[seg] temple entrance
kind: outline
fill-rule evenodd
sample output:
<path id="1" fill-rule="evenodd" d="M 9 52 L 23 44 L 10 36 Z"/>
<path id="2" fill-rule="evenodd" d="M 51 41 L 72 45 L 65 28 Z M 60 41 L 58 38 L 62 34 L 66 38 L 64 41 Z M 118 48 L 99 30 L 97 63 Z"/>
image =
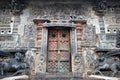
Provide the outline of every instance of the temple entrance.
<path id="1" fill-rule="evenodd" d="M 59 72 L 70 72 L 70 61 L 71 63 L 70 58 L 71 58 L 70 55 L 70 30 L 68 29 L 49 29 L 48 32 L 48 55 L 46 56 L 48 56 L 47 60 L 48 58 L 47 63 L 47 72 L 56 72 L 54 73 Z"/>

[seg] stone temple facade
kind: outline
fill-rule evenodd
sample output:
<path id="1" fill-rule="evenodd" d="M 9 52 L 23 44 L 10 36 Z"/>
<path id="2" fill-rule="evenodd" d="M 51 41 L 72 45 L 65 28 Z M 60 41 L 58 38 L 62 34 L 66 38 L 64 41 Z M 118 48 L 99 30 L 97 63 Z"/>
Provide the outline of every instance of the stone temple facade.
<path id="1" fill-rule="evenodd" d="M 99 53 L 105 53 L 113 49 L 117 49 L 116 44 L 116 33 L 120 28 L 120 1 L 109 0 L 64 0 L 29 0 L 1 0 L 0 3 L 0 50 L 6 51 L 12 53 L 21 50 L 27 51 L 31 50 L 34 54 L 32 62 L 31 67 L 31 75 L 43 74 L 44 75 L 48 77 L 57 74 L 63 76 L 87 76 L 87 73 L 92 71 L 93 69 L 91 64 L 95 58 L 99 55 L 102 55 Z"/>

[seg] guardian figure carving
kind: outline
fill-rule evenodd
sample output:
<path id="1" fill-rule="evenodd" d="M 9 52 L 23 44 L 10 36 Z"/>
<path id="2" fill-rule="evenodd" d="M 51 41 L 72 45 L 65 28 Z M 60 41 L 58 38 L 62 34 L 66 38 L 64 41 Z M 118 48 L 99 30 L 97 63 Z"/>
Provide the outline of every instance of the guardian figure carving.
<path id="1" fill-rule="evenodd" d="M 19 52 L 18 52 L 16 53 L 15 54 L 14 58 L 10 58 L 5 61 L 1 62 L 0 65 L 0 71 L 1 75 L 5 75 L 5 72 L 12 71 L 13 71 L 18 72 L 16 73 L 12 74 L 15 75 L 19 72 L 16 71 L 19 71 L 20 69 L 24 69 L 28 66 L 27 65 L 24 61 L 24 57 L 23 54 L 22 54 Z"/>
<path id="2" fill-rule="evenodd" d="M 112 72 L 110 76 L 114 77 L 118 72 L 120 68 L 120 61 L 118 55 L 120 55 L 119 51 L 120 53 L 120 50 L 115 50 L 110 52 L 109 52 L 98 58 L 93 61 L 94 69 L 93 73 L 96 74 L 97 73 L 101 73 L 99 74 L 103 75 L 101 71 L 102 70 L 106 70 L 110 69 Z"/>

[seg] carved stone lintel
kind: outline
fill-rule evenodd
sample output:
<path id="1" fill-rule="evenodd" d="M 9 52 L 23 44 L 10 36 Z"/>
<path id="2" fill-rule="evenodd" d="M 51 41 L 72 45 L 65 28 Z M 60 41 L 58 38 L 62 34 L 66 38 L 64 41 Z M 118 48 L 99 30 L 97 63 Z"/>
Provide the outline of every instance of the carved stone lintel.
<path id="1" fill-rule="evenodd" d="M 47 22 L 50 22 L 50 20 L 46 19 L 34 19 L 33 21 L 35 24 Z"/>

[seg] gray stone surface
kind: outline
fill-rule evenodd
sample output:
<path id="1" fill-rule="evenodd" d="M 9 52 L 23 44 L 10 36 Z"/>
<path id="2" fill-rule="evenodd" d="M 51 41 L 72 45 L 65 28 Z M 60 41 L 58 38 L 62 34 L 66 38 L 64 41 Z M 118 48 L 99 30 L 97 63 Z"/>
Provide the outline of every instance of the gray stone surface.
<path id="1" fill-rule="evenodd" d="M 49 27 L 54 25 L 57 26 L 65 26 L 67 27 L 72 26 L 75 28 L 71 30 L 71 54 L 72 52 L 71 58 L 71 62 L 72 68 L 76 73 L 77 71 L 81 74 L 84 73 L 86 74 L 91 68 L 90 64 L 92 63 L 92 59 L 96 57 L 95 53 L 95 48 L 97 48 L 102 51 L 107 50 L 116 49 L 116 45 L 115 47 L 116 41 L 116 32 L 119 28 L 120 24 L 120 16 L 119 11 L 120 13 L 119 1 L 117 2 L 113 2 L 109 1 L 107 4 L 108 8 L 105 8 L 104 1 L 97 1 L 100 2 L 96 4 L 100 6 L 96 6 L 93 2 L 88 1 L 90 0 L 84 1 L 85 0 L 79 1 L 78 0 L 74 1 L 73 0 L 66 2 L 60 1 L 56 2 L 56 1 L 47 2 L 35 0 L 35 1 L 30 0 L 26 0 L 27 6 L 23 9 L 21 14 L 13 14 L 13 13 L 9 7 L 9 2 L 7 3 L 1 1 L 0 4 L 2 5 L 0 11 L 0 49 L 3 50 L 10 51 L 8 50 L 15 51 L 20 49 L 27 50 L 34 47 L 36 48 L 35 56 L 35 64 L 36 66 L 34 70 L 39 73 L 40 72 L 45 72 L 46 66 L 46 61 L 42 63 L 41 62 L 40 58 L 43 57 L 40 55 L 44 54 L 44 58 L 47 58 L 47 38 L 48 30 L 45 26 Z M 50 23 L 44 23 L 44 29 L 43 26 L 38 24 L 34 24 L 33 19 L 47 19 L 51 21 Z M 80 20 L 82 19 L 86 20 L 86 24 L 82 24 L 81 26 L 77 26 L 77 22 L 73 23 L 67 22 L 64 21 L 76 20 Z M 103 11 L 102 14 L 101 13 L 96 15 L 95 9 L 94 11 L 94 6 L 99 7 L 97 11 Z M 104 16 L 103 17 L 103 22 L 104 23 L 100 24 L 100 15 Z M 76 57 L 78 57 L 80 61 L 78 62 L 74 62 L 77 60 Z M 103 25 L 104 29 L 102 30 L 100 29 L 101 25 Z M 41 27 L 38 31 L 37 26 Z M 83 66 L 84 68 L 86 70 L 83 70 Z M 36 39 L 39 37 L 39 40 Z M 18 8 L 14 8 L 14 10 Z"/>

